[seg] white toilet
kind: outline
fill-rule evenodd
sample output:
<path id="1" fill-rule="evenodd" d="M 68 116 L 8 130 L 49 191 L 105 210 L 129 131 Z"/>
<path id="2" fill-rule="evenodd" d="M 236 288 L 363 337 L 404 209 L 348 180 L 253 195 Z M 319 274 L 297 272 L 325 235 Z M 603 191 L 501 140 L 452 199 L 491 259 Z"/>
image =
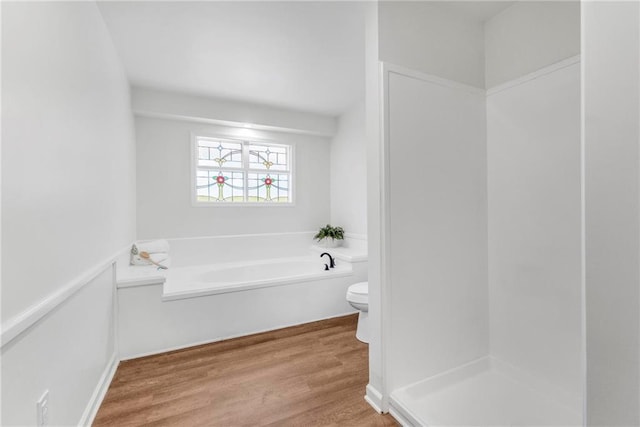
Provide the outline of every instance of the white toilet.
<path id="1" fill-rule="evenodd" d="M 362 282 L 349 286 L 347 291 L 346 298 L 350 305 L 359 311 L 359 315 L 356 336 L 357 339 L 365 343 L 369 343 L 368 309 L 368 282 Z"/>

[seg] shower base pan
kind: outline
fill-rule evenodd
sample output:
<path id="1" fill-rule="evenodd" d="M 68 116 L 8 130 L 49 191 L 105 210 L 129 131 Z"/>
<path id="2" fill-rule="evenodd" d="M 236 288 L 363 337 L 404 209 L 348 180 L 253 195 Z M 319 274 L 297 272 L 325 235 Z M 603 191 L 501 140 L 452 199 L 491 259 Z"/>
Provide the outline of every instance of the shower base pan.
<path id="1" fill-rule="evenodd" d="M 390 413 L 404 425 L 425 426 L 581 426 L 582 422 L 579 398 L 559 394 L 555 392 L 540 392 L 540 383 L 533 384 L 522 381 L 522 377 L 517 378 L 513 370 L 489 358 L 484 358 L 458 368 L 413 384 L 393 392 L 390 399 Z"/>

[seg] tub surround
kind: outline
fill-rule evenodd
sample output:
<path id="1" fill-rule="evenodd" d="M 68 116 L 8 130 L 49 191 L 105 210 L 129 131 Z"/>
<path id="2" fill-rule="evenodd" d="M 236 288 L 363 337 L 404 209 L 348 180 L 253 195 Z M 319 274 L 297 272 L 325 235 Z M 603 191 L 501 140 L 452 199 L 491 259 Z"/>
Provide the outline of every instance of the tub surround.
<path id="1" fill-rule="evenodd" d="M 161 352 L 338 316 L 355 312 L 344 298 L 347 288 L 354 283 L 367 280 L 366 241 L 351 237 L 346 238 L 345 247 L 327 250 L 337 259 L 336 268 L 324 272 L 324 261 L 319 258 L 321 248 L 311 246 L 312 232 L 214 237 L 190 239 L 170 239 L 172 268 L 163 271 L 151 266 L 130 266 L 124 257 L 117 265 L 117 281 L 119 348 L 121 360 Z M 229 276 L 220 281 L 221 275 L 230 276 L 235 271 L 240 273 L 237 280 Z M 274 259 L 274 254 L 283 255 Z"/>
<path id="2" fill-rule="evenodd" d="M 163 270 L 153 266 L 146 266 L 141 268 L 137 266 L 129 266 L 118 280 L 118 288 L 124 288 L 159 284 L 163 285 L 162 301 L 166 301 L 241 291 L 265 287 L 289 285 L 306 281 L 321 280 L 326 278 L 347 277 L 353 274 L 351 263 L 346 263 L 335 268 L 325 271 L 323 262 L 313 255 L 300 257 L 266 259 L 261 261 L 224 263 L 220 264 L 208 264 L 196 266 L 174 267 L 168 270 Z"/>
<path id="3" fill-rule="evenodd" d="M 366 261 L 367 257 L 366 253 L 355 251 L 349 248 L 325 248 L 313 245 L 309 250 L 314 254 L 314 257 L 322 254 L 323 253 L 328 252 L 335 260 L 339 260 L 344 261 L 349 263 Z"/>
<path id="4" fill-rule="evenodd" d="M 123 259 L 124 260 L 118 261 L 118 267 L 116 271 L 116 285 L 118 289 L 122 288 L 142 286 L 153 284 L 162 284 L 166 282 L 168 270 L 159 269 L 155 266 L 151 265 L 147 266 L 136 266 L 128 265 L 125 267 L 120 266 L 127 261 Z"/>
<path id="5" fill-rule="evenodd" d="M 350 264 L 367 262 L 367 242 L 363 236 L 347 234 L 343 246 L 329 249 L 310 243 L 313 232 L 292 233 L 184 238 L 170 240 L 171 256 L 162 263 L 172 268 L 168 270 L 162 270 L 152 265 L 131 265 L 124 254 L 118 259 L 116 278 L 118 288 L 134 287 L 155 284 L 164 284 L 163 298 L 174 299 L 172 294 L 181 293 L 185 286 L 181 285 L 190 273 L 202 273 L 209 269 L 221 270 L 252 265 L 280 263 L 286 260 L 297 262 L 317 260 L 318 267 L 322 267 L 325 262 L 318 260 L 321 253 L 328 252 L 337 260 L 343 261 L 349 265 L 338 264 L 336 269 L 329 270 L 330 276 L 351 274 L 353 270 Z M 252 284 L 268 286 L 270 279 L 260 280 L 256 278 L 244 282 L 252 282 L 245 288 L 218 286 L 212 286 L 208 293 L 213 294 L 249 289 Z M 321 278 L 323 268 L 311 275 Z M 293 275 L 296 280 L 308 275 L 299 273 Z M 264 254 L 280 254 L 280 257 L 271 256 L 265 257 Z M 242 253 L 242 261 L 237 257 Z M 207 290 L 202 287 L 197 291 Z M 227 250 L 221 251 L 221 246 Z"/>

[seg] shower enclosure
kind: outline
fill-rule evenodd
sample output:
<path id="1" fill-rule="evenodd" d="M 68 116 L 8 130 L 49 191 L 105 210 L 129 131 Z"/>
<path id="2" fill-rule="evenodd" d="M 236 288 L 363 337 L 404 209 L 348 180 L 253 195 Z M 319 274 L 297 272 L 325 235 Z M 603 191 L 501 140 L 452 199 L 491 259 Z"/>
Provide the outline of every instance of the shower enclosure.
<path id="1" fill-rule="evenodd" d="M 407 425 L 583 425 L 586 421 L 587 314 L 585 303 L 589 270 L 585 256 L 585 199 L 584 136 L 583 85 L 584 58 L 581 41 L 581 2 L 540 2 L 503 3 L 489 16 L 470 15 L 469 10 L 440 2 L 417 3 L 391 2 L 378 4 L 375 18 L 379 33 L 380 128 L 381 200 L 381 260 L 379 298 L 380 315 L 379 349 L 374 339 L 371 360 L 382 359 L 379 367 L 372 363 L 372 389 L 379 388 L 379 403 Z M 629 324 L 630 335 L 637 334 L 638 282 L 629 289 L 630 306 L 620 308 L 636 314 Z M 629 150 L 636 173 L 632 189 L 637 203 L 638 140 Z M 621 18 L 630 12 L 639 23 L 638 4 L 628 4 L 616 12 Z M 629 354 L 637 359 L 637 336 L 630 344 Z M 443 54 L 437 43 L 452 50 Z M 592 319 L 605 314 L 594 309 Z"/>
<path id="2" fill-rule="evenodd" d="M 485 93 L 471 88 L 387 68 L 388 115 L 389 241 L 388 249 L 390 370 L 391 402 L 397 410 L 420 424 L 447 425 L 522 425 L 581 425 L 581 350 L 580 75 L 579 59 L 574 58 L 539 71 L 535 77 L 515 81 Z"/>

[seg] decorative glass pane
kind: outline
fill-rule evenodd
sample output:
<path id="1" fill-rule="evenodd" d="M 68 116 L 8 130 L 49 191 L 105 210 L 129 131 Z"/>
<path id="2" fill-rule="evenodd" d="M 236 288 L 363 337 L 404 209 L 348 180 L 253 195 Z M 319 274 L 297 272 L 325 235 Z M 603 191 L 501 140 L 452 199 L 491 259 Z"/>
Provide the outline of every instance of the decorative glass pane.
<path id="1" fill-rule="evenodd" d="M 205 138 L 198 138 L 198 166 L 221 168 L 242 168 L 242 143 L 236 142 Z"/>
<path id="2" fill-rule="evenodd" d="M 248 197 L 247 202 L 260 202 L 283 203 L 290 202 L 290 176 L 286 174 L 252 173 L 248 173 L 248 184 L 247 191 Z"/>
<path id="3" fill-rule="evenodd" d="M 202 202 L 244 202 L 244 173 L 236 171 L 215 171 L 198 169 L 196 181 L 197 201 Z"/>
<path id="4" fill-rule="evenodd" d="M 258 169 L 272 171 L 289 171 L 289 151 L 287 147 L 252 144 L 249 147 L 249 167 L 253 169 Z"/>

